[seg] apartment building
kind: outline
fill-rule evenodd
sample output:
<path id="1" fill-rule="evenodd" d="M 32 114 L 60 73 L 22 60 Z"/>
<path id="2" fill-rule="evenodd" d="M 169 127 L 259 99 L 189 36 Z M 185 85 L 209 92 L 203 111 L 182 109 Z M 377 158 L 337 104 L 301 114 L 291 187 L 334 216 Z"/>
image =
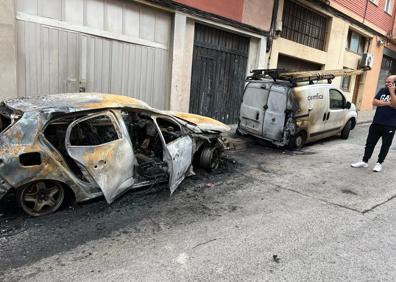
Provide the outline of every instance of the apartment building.
<path id="1" fill-rule="evenodd" d="M 358 68 L 364 53 L 371 53 L 374 57 L 372 70 L 360 76 L 344 77 L 337 78 L 332 82 L 342 88 L 350 100 L 357 104 L 358 109 L 363 110 L 372 109 L 371 102 L 378 85 L 382 85 L 383 78 L 389 67 L 388 59 L 393 59 L 391 36 L 394 20 L 394 11 L 393 0 L 360 0 L 356 1 L 344 0 L 319 1 L 293 0 L 279 0 L 279 6 L 276 16 L 277 28 L 278 32 L 270 39 L 271 49 L 267 56 L 268 66 L 300 70 Z"/>

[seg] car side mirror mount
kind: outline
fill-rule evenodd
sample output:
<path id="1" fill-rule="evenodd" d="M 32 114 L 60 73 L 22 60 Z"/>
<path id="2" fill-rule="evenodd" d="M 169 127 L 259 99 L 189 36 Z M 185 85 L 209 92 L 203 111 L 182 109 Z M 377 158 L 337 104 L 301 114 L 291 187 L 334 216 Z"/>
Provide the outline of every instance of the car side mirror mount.
<path id="1" fill-rule="evenodd" d="M 345 103 L 345 107 L 346 109 L 350 109 L 351 107 L 351 101 L 350 103 L 349 101 Z"/>

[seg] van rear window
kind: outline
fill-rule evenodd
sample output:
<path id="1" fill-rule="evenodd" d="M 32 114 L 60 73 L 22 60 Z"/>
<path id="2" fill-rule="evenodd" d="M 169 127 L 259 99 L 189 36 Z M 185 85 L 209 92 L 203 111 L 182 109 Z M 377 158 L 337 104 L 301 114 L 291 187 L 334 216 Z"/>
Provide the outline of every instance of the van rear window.
<path id="1" fill-rule="evenodd" d="M 246 87 L 243 99 L 243 103 L 246 105 L 254 107 L 261 107 L 267 103 L 269 91 L 265 88 L 263 87 L 262 89 L 261 84 L 255 83 L 256 84 L 251 83 Z"/>
<path id="2" fill-rule="evenodd" d="M 0 114 L 0 133 L 2 133 L 11 123 L 11 119 L 9 117 L 3 116 L 5 115 Z"/>

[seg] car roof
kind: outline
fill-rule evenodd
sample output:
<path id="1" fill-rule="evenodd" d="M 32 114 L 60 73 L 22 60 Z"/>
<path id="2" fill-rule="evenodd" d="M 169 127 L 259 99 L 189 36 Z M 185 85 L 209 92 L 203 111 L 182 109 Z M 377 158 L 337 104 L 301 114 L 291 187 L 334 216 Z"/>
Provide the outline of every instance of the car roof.
<path id="1" fill-rule="evenodd" d="M 111 108 L 124 108 L 126 107 L 154 111 L 156 110 L 144 102 L 140 100 L 126 96 L 112 94 L 96 93 L 67 93 L 65 94 L 57 94 L 38 97 L 10 99 L 3 102 L 5 105 L 15 110 L 25 112 L 39 111 L 52 112 L 73 112 Z"/>

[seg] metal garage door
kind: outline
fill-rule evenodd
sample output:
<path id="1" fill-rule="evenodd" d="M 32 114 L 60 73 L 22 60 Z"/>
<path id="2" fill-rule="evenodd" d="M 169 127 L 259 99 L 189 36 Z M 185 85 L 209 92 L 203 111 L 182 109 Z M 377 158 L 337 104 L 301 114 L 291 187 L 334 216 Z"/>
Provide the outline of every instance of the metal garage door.
<path id="1" fill-rule="evenodd" d="M 237 122 L 239 117 L 239 110 L 242 97 L 247 65 L 249 42 L 249 38 L 241 36 L 196 23 L 195 32 L 192 75 L 190 103 L 190 112 L 212 117 L 229 124 Z"/>
<path id="2" fill-rule="evenodd" d="M 18 96 L 33 96 L 57 93 L 72 92 L 108 92 L 131 96 L 141 99 L 158 108 L 169 109 L 170 85 L 169 50 L 171 27 L 171 15 L 164 12 L 126 1 L 80 0 L 17 0 L 18 79 Z"/>
<path id="3" fill-rule="evenodd" d="M 279 69 L 283 69 L 291 71 L 303 71 L 320 70 L 322 69 L 322 65 L 314 63 L 309 61 L 296 58 L 281 54 L 280 54 L 278 58 L 277 68 Z"/>

